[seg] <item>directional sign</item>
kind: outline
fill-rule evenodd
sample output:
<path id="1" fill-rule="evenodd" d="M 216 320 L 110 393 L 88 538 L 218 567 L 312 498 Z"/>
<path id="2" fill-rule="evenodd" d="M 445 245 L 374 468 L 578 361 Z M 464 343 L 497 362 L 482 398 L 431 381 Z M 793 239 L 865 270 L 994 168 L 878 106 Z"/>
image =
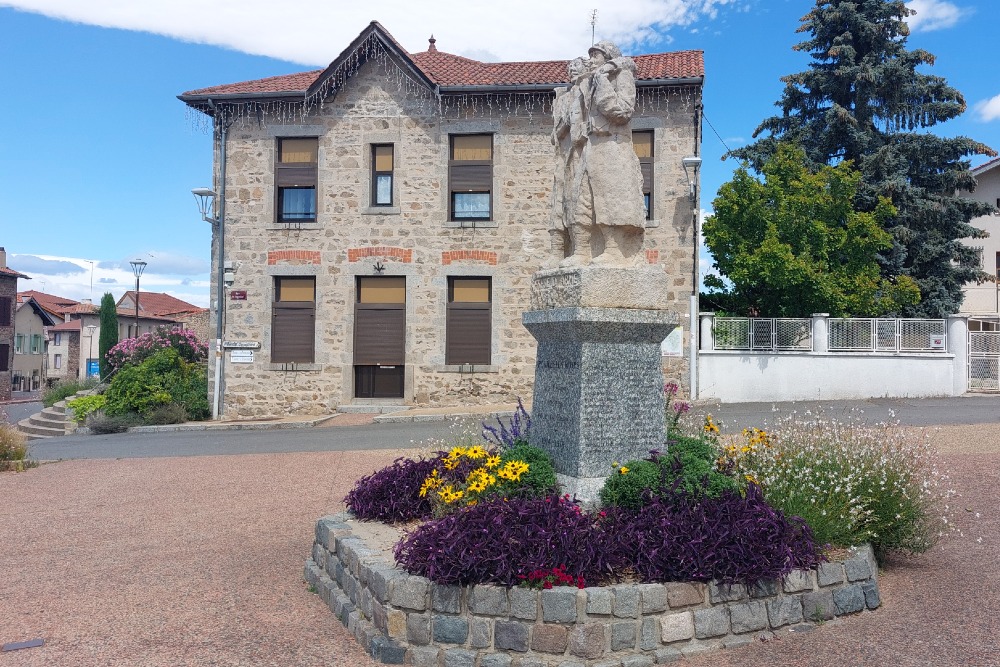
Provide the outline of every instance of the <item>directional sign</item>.
<path id="1" fill-rule="evenodd" d="M 222 345 L 224 349 L 258 349 L 261 347 L 261 343 L 257 341 L 223 341 Z"/>

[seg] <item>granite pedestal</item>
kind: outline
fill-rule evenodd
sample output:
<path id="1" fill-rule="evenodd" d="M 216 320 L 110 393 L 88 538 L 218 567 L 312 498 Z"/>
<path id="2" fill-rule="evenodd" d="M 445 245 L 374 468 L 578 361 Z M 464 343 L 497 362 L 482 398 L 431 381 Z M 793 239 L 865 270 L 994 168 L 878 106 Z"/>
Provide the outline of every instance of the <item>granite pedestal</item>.
<path id="1" fill-rule="evenodd" d="M 613 462 L 646 457 L 650 449 L 664 448 L 664 399 L 660 344 L 676 326 L 677 314 L 660 308 L 594 307 L 588 304 L 610 300 L 618 269 L 583 268 L 546 271 L 537 273 L 533 285 L 533 305 L 537 309 L 523 313 L 523 324 L 538 342 L 532 412 L 532 442 L 552 455 L 559 480 L 567 493 L 574 494 L 585 503 L 594 503 Z M 660 272 L 628 269 L 630 285 L 639 284 L 645 288 L 630 290 L 646 304 L 655 305 L 654 297 L 661 285 Z M 630 306 L 634 301 L 618 289 L 618 302 Z M 587 305 L 565 306 L 566 302 Z"/>

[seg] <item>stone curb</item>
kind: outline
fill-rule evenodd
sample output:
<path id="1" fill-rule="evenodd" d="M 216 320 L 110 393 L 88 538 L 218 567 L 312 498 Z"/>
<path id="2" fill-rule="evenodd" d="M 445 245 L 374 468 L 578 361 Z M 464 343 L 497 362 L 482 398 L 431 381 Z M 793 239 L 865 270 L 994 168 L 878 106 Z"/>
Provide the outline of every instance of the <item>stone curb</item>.
<path id="1" fill-rule="evenodd" d="M 217 423 L 211 422 L 178 424 L 155 426 L 141 426 L 129 428 L 128 433 L 153 433 L 183 431 L 216 431 L 223 430 L 246 431 L 296 429 L 311 428 L 322 424 L 338 416 L 334 414 L 311 420 L 306 420 L 293 422 L 245 423 Z"/>
<path id="2" fill-rule="evenodd" d="M 374 423 L 403 423 L 443 421 L 447 419 L 452 419 L 473 418 L 485 420 L 495 419 L 499 417 L 507 418 L 513 416 L 514 411 L 501 411 L 497 412 L 484 413 L 470 412 L 464 412 L 433 414 L 386 414 L 375 416 Z"/>

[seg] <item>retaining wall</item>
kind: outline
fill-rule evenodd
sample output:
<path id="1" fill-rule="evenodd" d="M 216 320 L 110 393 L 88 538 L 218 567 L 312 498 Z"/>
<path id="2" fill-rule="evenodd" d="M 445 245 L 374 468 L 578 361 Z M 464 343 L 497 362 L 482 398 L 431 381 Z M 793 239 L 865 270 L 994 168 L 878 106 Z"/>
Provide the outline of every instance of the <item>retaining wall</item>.
<path id="1" fill-rule="evenodd" d="M 817 570 L 795 571 L 781 580 L 759 582 L 753 586 L 692 583 L 634 584 L 583 588 L 558 587 L 543 591 L 487 585 L 465 587 L 436 584 L 393 567 L 393 555 L 371 548 L 352 531 L 350 514 L 325 517 L 317 521 L 312 557 L 306 561 L 305 578 L 344 625 L 375 659 L 386 664 L 406 664 L 421 667 L 648 667 L 709 650 L 740 645 L 771 636 L 776 629 L 876 609 L 880 604 L 875 560 L 869 546 L 853 549 L 846 560 L 822 564 Z"/>

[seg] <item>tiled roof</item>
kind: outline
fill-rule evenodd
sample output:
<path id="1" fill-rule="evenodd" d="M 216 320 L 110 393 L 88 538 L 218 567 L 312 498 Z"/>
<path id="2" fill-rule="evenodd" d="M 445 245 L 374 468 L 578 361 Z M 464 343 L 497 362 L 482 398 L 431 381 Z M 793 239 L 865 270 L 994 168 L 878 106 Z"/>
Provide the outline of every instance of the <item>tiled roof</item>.
<path id="1" fill-rule="evenodd" d="M 63 322 L 48 329 L 50 332 L 79 331 L 81 330 L 82 320 L 72 320 L 67 322 Z"/>
<path id="2" fill-rule="evenodd" d="M 433 84 L 444 87 L 489 86 L 559 85 L 567 82 L 567 60 L 490 63 L 477 61 L 437 50 L 432 44 L 429 50 L 417 53 L 407 53 L 377 22 L 373 22 L 361 35 L 371 32 L 378 36 L 391 50 L 398 51 L 406 58 Z M 204 99 L 213 96 L 250 96 L 271 95 L 278 97 L 304 95 L 329 68 L 217 86 L 189 91 L 179 96 L 187 102 L 197 104 L 199 98 Z M 637 78 L 640 82 L 673 79 L 699 78 L 704 76 L 703 51 L 683 51 L 631 56 L 637 65 Z M 338 60 L 349 54 L 345 51 Z"/>
<path id="3" fill-rule="evenodd" d="M 1000 166 L 1000 157 L 996 157 L 971 170 L 974 176 L 978 176 Z"/>
<path id="4" fill-rule="evenodd" d="M 9 276 L 9 277 L 30 279 L 30 277 L 7 267 L 0 267 L 0 275 Z"/>
<path id="5" fill-rule="evenodd" d="M 53 314 L 60 315 L 64 314 L 67 307 L 78 305 L 78 301 L 34 290 L 28 290 L 16 293 L 20 297 L 28 297 L 33 299 L 47 311 Z"/>
<path id="6" fill-rule="evenodd" d="M 172 314 L 204 311 L 205 309 L 176 298 L 166 293 L 146 292 L 140 292 L 139 301 L 140 316 L 145 316 L 150 314 L 159 316 Z M 135 294 L 135 290 L 129 290 L 120 298 L 117 305 L 121 307 L 122 302 L 128 299 L 130 306 L 126 307 L 126 311 L 130 309 L 134 312 Z"/>
<path id="7" fill-rule="evenodd" d="M 63 313 L 68 314 L 96 314 L 100 309 L 92 304 L 79 303 L 74 305 L 66 307 L 62 310 Z"/>

